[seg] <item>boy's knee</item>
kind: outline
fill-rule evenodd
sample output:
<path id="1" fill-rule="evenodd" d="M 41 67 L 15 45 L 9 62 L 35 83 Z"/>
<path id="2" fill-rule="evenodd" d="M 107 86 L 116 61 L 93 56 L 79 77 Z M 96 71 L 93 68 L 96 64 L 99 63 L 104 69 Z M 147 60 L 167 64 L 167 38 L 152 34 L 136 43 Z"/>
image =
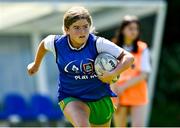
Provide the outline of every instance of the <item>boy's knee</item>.
<path id="1" fill-rule="evenodd" d="M 90 124 L 88 120 L 81 120 L 74 122 L 75 127 L 90 127 Z"/>

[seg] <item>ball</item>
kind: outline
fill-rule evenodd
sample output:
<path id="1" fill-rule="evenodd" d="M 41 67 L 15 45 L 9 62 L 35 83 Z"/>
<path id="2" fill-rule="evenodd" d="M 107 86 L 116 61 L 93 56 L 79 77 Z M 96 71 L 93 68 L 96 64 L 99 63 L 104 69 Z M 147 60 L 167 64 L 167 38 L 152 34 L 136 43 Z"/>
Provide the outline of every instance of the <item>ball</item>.
<path id="1" fill-rule="evenodd" d="M 118 63 L 118 60 L 112 55 L 108 53 L 103 53 L 105 52 L 101 53 L 96 57 L 94 64 L 95 70 L 95 71 L 98 76 L 102 76 L 105 71 L 108 71 L 109 72 L 115 69 Z M 113 79 L 111 83 L 115 83 L 119 78 L 119 75 Z"/>

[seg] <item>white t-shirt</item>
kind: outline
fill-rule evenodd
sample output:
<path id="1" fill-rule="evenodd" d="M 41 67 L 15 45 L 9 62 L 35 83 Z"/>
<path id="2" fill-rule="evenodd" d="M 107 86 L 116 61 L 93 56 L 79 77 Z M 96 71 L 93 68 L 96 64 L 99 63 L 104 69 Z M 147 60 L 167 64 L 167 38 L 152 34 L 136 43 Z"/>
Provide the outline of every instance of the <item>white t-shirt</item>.
<path id="1" fill-rule="evenodd" d="M 101 37 L 99 37 L 96 42 L 96 46 L 98 53 L 105 52 L 109 53 L 116 57 L 117 59 L 119 56 L 123 51 L 123 49 L 119 47 L 117 47 L 117 45 L 106 39 Z M 151 69 L 150 62 L 150 56 L 148 48 L 144 50 L 142 57 L 141 67 L 142 71 L 149 73 Z M 55 57 L 56 55 L 54 45 L 54 41 L 55 35 L 51 35 L 47 36 L 43 41 L 44 41 L 44 46 L 46 50 L 51 51 L 54 55 Z M 69 43 L 69 38 L 68 40 L 68 44 L 72 50 L 78 50 L 82 49 L 85 45 L 85 44 L 80 47 L 79 49 L 75 48 Z"/>
<path id="2" fill-rule="evenodd" d="M 110 41 L 104 38 L 100 37 L 97 39 L 96 46 L 98 53 L 105 52 L 109 53 L 116 57 L 117 59 L 119 56 L 123 51 L 123 49 L 119 47 Z M 54 55 L 57 55 L 55 54 L 54 41 L 55 35 L 51 35 L 47 36 L 43 41 L 44 41 L 44 46 L 46 50 L 53 52 Z M 78 50 L 82 49 L 85 45 L 85 44 L 83 45 L 79 48 L 78 49 L 73 47 L 69 42 L 69 38 L 68 40 L 68 44 L 72 50 Z"/>

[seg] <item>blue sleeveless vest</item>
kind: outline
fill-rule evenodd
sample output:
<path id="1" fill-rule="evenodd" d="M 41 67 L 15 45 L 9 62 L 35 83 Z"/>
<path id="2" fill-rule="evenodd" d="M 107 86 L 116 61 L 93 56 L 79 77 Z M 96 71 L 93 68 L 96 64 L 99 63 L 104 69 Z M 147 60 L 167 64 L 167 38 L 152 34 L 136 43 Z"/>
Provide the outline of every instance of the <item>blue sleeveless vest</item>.
<path id="1" fill-rule="evenodd" d="M 56 61 L 59 71 L 59 86 L 58 93 L 59 93 L 58 97 L 59 101 L 60 101 L 67 97 L 74 97 L 79 99 L 83 101 L 95 101 L 101 99 L 102 97 L 109 96 L 116 96 L 110 89 L 109 84 L 104 83 L 102 82 L 98 79 L 94 69 L 94 61 L 96 57 L 98 54 L 96 47 L 96 43 L 97 37 L 90 33 L 86 44 L 82 49 L 78 50 L 72 50 L 69 45 L 68 42 L 68 37 L 64 35 L 60 36 L 61 35 L 56 35 L 55 38 L 54 43 L 56 54 Z"/>

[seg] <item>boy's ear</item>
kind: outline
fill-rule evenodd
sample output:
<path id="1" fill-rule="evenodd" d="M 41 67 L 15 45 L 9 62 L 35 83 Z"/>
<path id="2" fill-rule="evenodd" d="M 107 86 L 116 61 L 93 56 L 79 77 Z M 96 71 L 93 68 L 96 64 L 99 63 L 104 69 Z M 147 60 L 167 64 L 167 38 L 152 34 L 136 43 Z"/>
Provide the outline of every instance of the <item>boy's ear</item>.
<path id="1" fill-rule="evenodd" d="M 65 27 L 65 29 L 64 29 L 66 34 L 69 34 L 69 29 Z"/>

